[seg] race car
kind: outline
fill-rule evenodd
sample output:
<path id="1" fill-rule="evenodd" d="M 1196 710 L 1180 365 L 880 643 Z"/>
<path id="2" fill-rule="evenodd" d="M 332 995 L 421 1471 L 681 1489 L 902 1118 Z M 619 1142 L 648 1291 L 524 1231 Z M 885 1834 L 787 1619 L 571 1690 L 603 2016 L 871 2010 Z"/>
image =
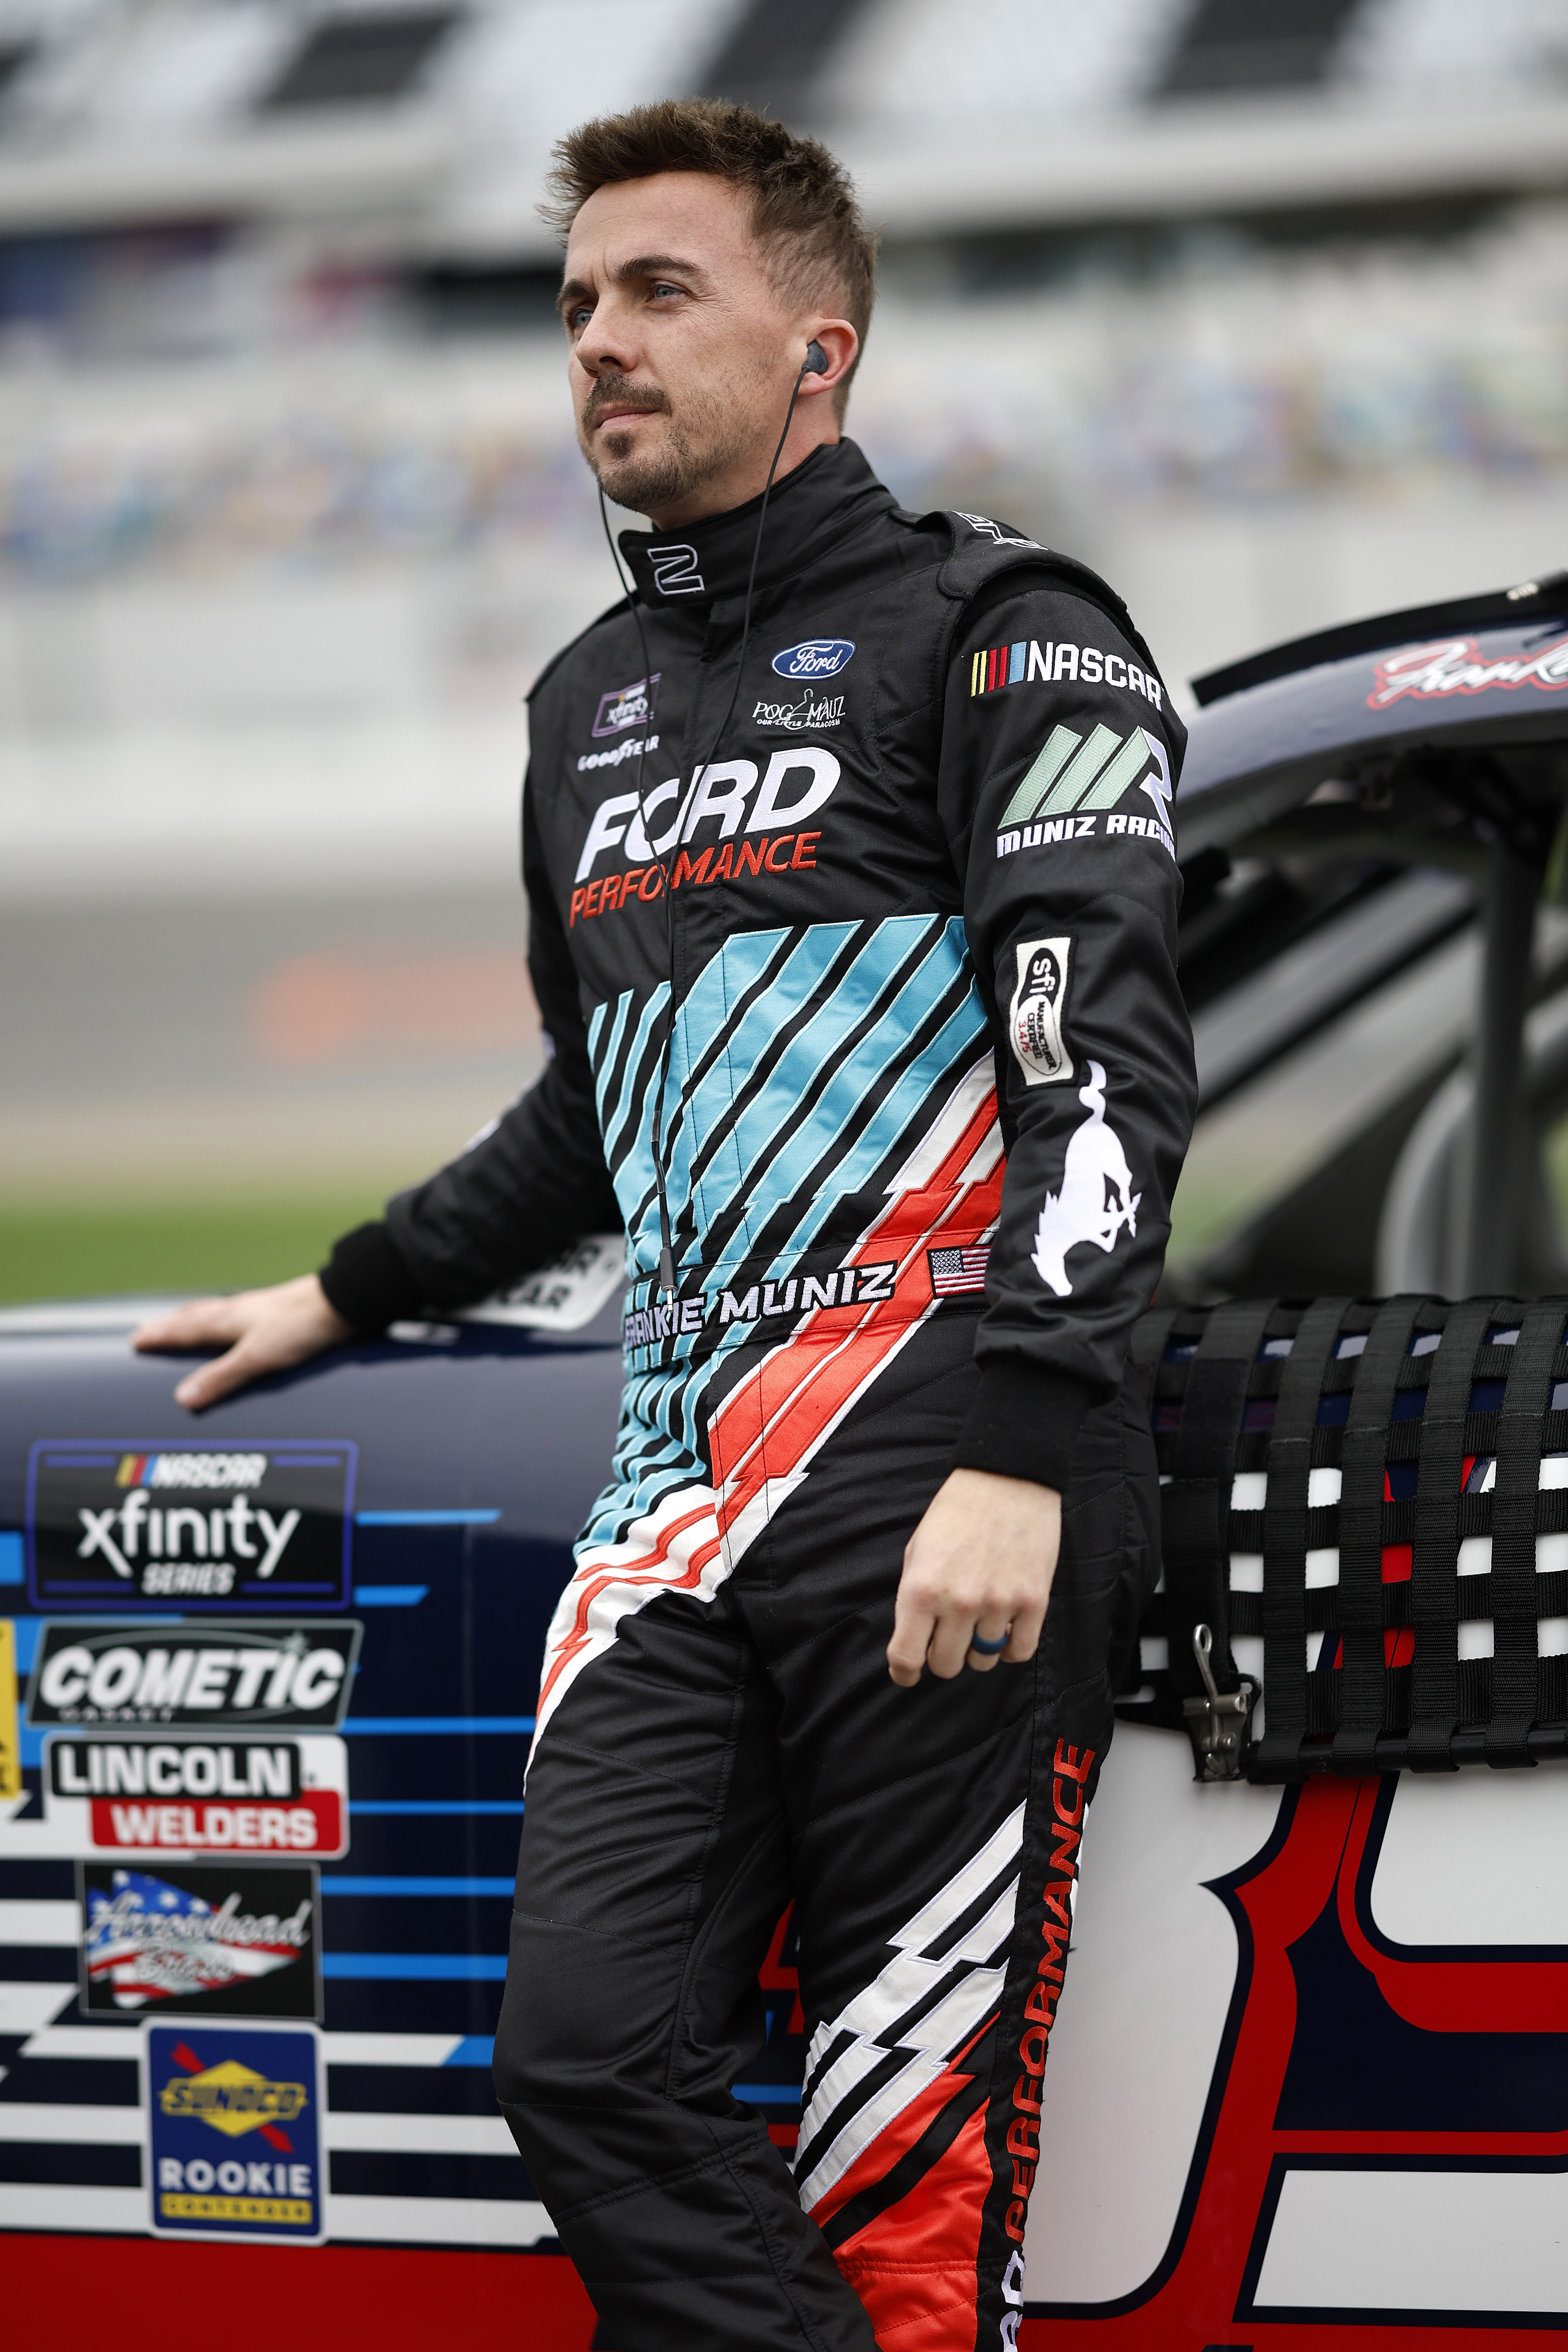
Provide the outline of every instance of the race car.
<path id="1" fill-rule="evenodd" d="M 1205 1119 L 1238 1122 L 1314 1050 L 1351 1064 L 1356 1023 L 1384 1024 L 1356 1112 L 1168 1284 L 1134 1341 L 1162 1464 L 1164 1559 L 1088 1831 L 1073 1955 L 1040 2095 L 1041 2173 L 1007 2333 L 1029 2352 L 1520 2346 L 1561 2336 L 1568 2304 L 1568 1300 L 1542 1150 L 1568 1095 L 1568 928 L 1556 915 L 1568 780 L 1568 574 L 1486 598 L 1352 625 L 1202 680 L 1179 814 L 1183 978 L 1195 1022 Z M 171 1402 L 172 1367 L 126 1346 L 146 1301 L 15 1309 L 0 1317 L 0 2205 L 7 2303 L 33 2343 L 68 2316 L 121 2326 L 132 2294 L 248 2352 L 268 2346 L 610 2347 L 494 2105 L 489 2071 L 542 1635 L 609 1450 L 621 1375 L 621 1240 L 590 1235 L 502 1299 L 341 1350 L 190 1419 Z M 762 1969 L 766 2036 L 733 2094 L 794 2147 L 805 2045 L 787 1914 Z"/>

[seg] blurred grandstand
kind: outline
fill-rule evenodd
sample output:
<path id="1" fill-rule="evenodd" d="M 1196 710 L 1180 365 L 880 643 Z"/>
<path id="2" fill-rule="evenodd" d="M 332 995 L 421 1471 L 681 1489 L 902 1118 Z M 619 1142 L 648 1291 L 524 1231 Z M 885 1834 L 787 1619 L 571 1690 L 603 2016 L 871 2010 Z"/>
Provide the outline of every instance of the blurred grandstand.
<path id="1" fill-rule="evenodd" d="M 886 301 L 856 400 L 853 427 L 909 502 L 998 506 L 1112 571 L 1174 674 L 1349 611 L 1531 570 L 1568 545 L 1568 22 L 1556 0 L 1498 0 L 1482 23 L 1451 0 L 0 0 L 0 707 L 11 887 L 147 871 L 276 880 L 313 839 L 321 876 L 437 850 L 465 874 L 490 856 L 518 764 L 517 698 L 540 660 L 610 589 L 564 408 L 549 306 L 555 257 L 534 212 L 552 136 L 592 110 L 690 89 L 744 95 L 824 131 L 849 159 L 886 236 Z"/>
<path id="2" fill-rule="evenodd" d="M 534 212 L 552 137 L 594 111 L 693 89 L 751 99 L 837 145 L 885 233 L 884 293 L 850 426 L 907 503 L 999 510 L 1104 567 L 1128 596 L 1173 680 L 1299 629 L 1558 566 L 1568 549 L 1568 17 L 1557 0 L 0 0 L 0 892 L 65 908 L 86 894 L 135 903 L 436 888 L 493 894 L 513 862 L 524 690 L 544 656 L 615 594 L 569 420 L 551 302 L 557 259 Z M 132 974 L 167 942 L 124 943 Z"/>

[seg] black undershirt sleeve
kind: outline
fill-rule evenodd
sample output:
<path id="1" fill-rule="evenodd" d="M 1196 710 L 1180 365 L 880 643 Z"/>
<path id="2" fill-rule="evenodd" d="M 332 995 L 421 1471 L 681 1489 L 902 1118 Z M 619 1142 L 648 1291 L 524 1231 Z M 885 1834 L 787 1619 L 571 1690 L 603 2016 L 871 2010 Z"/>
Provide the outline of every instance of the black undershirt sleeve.
<path id="1" fill-rule="evenodd" d="M 383 1222 L 363 1225 L 338 1240 L 320 1277 L 329 1301 L 357 1331 L 369 1335 L 425 1307 L 468 1305 L 520 1279 L 588 1232 L 620 1231 L 623 1223 L 604 1158 L 579 991 L 555 903 L 532 848 L 525 785 L 523 874 L 530 915 L 529 967 L 551 1057 L 540 1080 L 482 1130 L 457 1159 L 423 1183 L 392 1199 Z"/>

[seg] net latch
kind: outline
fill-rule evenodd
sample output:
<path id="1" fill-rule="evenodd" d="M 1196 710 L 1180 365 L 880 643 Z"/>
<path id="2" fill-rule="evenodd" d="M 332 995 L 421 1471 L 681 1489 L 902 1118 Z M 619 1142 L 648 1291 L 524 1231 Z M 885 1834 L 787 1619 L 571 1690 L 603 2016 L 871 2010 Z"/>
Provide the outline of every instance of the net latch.
<path id="1" fill-rule="evenodd" d="M 1238 1691 L 1222 1694 L 1216 1686 L 1210 1661 L 1214 1637 L 1209 1624 L 1199 1622 L 1192 1630 L 1193 1653 L 1205 1689 L 1204 1695 L 1183 1698 L 1185 1724 L 1194 1747 L 1196 1780 L 1202 1783 L 1241 1779 L 1242 1760 L 1250 1716 L 1259 1693 L 1255 1679 L 1242 1675 Z"/>

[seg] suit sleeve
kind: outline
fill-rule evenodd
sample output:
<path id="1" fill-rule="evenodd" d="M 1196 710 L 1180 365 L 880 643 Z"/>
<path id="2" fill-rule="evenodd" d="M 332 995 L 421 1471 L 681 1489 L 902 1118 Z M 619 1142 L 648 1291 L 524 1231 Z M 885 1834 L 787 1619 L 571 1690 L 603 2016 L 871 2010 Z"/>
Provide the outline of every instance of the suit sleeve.
<path id="1" fill-rule="evenodd" d="M 1161 1278 L 1173 1192 L 1190 1136 L 1196 1095 L 1191 1032 L 1175 972 L 1175 927 L 1180 891 L 1169 805 L 1186 739 L 1146 652 L 1090 602 L 1042 586 L 973 609 L 955 635 L 945 689 L 938 803 L 963 886 L 965 929 L 994 1034 L 1006 1169 L 976 1347 L 981 1389 L 956 1457 L 961 1465 L 1065 1486 L 1082 1413 L 1121 1388 L 1131 1328 Z"/>
<path id="2" fill-rule="evenodd" d="M 358 1331 L 374 1333 L 425 1307 L 468 1305 L 522 1277 L 586 1232 L 619 1231 L 624 1223 L 605 1162 L 576 978 L 560 920 L 528 823 L 529 792 L 525 787 L 523 871 L 530 913 L 529 969 L 544 1028 L 548 1064 L 538 1082 L 486 1127 L 458 1157 L 422 1184 L 392 1199 L 384 1221 L 364 1225 L 341 1238 L 320 1278 L 330 1301 Z"/>

